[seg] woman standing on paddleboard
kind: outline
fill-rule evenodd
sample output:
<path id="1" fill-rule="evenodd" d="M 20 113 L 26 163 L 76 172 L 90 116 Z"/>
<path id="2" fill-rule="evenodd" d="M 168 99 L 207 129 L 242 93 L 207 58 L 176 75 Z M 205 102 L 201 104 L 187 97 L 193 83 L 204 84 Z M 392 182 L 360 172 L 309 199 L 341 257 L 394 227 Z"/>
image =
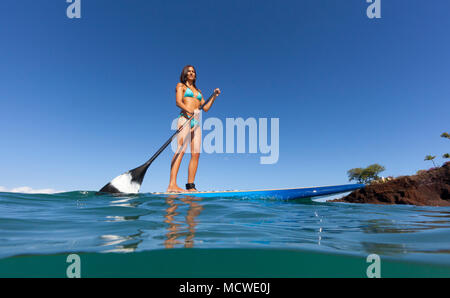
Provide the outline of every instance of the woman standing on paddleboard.
<path id="1" fill-rule="evenodd" d="M 196 86 L 196 72 L 194 66 L 188 65 L 183 68 L 180 78 L 180 82 L 176 87 L 176 104 L 181 110 L 178 119 L 177 127 L 180 128 L 194 114 L 194 118 L 182 130 L 177 137 L 177 149 L 174 155 L 171 163 L 170 180 L 167 192 L 184 192 L 185 190 L 179 187 L 176 181 L 179 168 L 190 138 L 191 148 L 191 158 L 188 169 L 188 182 L 186 185 L 186 190 L 191 191 L 196 191 L 194 182 L 199 159 L 201 144 L 201 129 L 198 124 L 200 110 L 199 109 L 205 102 L 201 92 Z M 209 102 L 202 108 L 206 112 L 210 109 L 214 101 L 220 93 L 220 89 L 216 88 L 213 96 Z"/>

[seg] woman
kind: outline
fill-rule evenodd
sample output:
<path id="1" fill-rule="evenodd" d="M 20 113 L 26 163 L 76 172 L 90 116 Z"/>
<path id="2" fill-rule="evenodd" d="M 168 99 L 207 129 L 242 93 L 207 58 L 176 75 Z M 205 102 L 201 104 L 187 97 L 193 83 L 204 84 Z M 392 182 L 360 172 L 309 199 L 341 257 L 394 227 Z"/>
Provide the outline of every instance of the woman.
<path id="1" fill-rule="evenodd" d="M 180 132 L 177 137 L 177 150 L 171 162 L 170 181 L 166 192 L 184 192 L 185 190 L 177 186 L 176 180 L 179 168 L 190 137 L 191 149 L 191 158 L 188 169 L 188 182 L 186 185 L 186 190 L 191 191 L 196 191 L 194 182 L 197 169 L 201 145 L 201 130 L 198 124 L 200 110 L 199 109 L 205 102 L 201 92 L 196 86 L 196 72 L 194 66 L 188 65 L 183 68 L 180 78 L 180 82 L 176 87 L 176 104 L 181 110 L 177 125 L 179 129 L 194 114 L 194 118 Z M 220 89 L 216 88 L 213 96 L 209 102 L 202 108 L 206 112 L 210 109 L 214 101 L 220 93 Z"/>

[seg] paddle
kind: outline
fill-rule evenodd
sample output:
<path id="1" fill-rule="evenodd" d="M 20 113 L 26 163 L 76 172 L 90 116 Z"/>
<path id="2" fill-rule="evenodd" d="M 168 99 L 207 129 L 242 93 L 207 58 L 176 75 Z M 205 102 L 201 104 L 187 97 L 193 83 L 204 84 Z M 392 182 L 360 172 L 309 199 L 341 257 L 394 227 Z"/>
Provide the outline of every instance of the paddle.
<path id="1" fill-rule="evenodd" d="M 162 146 L 146 163 L 117 177 L 112 180 L 101 189 L 98 193 L 138 193 L 148 168 L 151 164 L 164 150 L 172 141 L 174 137 L 178 135 L 186 125 L 186 124 L 190 122 L 194 116 L 193 114 Z M 200 111 L 211 99 L 215 94 L 214 92 L 202 106 L 201 104 Z"/>

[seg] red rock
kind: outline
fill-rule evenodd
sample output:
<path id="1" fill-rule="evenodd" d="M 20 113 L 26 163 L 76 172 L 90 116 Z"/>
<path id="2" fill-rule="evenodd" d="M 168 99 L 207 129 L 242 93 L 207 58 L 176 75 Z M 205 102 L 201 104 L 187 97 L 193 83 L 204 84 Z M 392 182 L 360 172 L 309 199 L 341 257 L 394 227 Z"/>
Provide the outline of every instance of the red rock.
<path id="1" fill-rule="evenodd" d="M 404 176 L 398 177 L 393 180 L 383 183 L 368 185 L 362 189 L 357 190 L 343 198 L 330 201 L 333 202 L 363 203 L 380 204 L 403 204 L 423 206 L 450 206 L 450 162 L 447 162 L 441 167 L 419 172 L 419 174 L 410 176 Z"/>

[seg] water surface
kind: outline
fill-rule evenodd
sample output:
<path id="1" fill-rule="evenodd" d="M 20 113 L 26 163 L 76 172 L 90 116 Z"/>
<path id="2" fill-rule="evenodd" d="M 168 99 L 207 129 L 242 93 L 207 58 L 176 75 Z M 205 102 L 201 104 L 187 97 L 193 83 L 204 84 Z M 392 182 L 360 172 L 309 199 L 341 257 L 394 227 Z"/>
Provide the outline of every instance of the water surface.
<path id="1" fill-rule="evenodd" d="M 173 250 L 191 253 L 198 251 L 214 253 L 218 249 L 264 251 L 269 259 L 282 251 L 340 258 L 357 258 L 364 260 L 370 254 L 377 254 L 384 260 L 432 267 L 441 266 L 438 272 L 450 275 L 450 207 L 428 207 L 331 203 L 308 200 L 281 201 L 264 199 L 244 199 L 169 197 L 160 197 L 150 194 L 113 196 L 107 195 L 98 196 L 93 192 L 82 191 L 56 194 L 34 194 L 0 193 L 0 265 L 18 259 L 14 257 L 27 255 L 36 259 L 40 256 L 76 253 L 95 255 L 110 253 L 114 256 L 130 257 L 134 254 Z M 275 272 L 285 272 L 279 268 Z"/>

